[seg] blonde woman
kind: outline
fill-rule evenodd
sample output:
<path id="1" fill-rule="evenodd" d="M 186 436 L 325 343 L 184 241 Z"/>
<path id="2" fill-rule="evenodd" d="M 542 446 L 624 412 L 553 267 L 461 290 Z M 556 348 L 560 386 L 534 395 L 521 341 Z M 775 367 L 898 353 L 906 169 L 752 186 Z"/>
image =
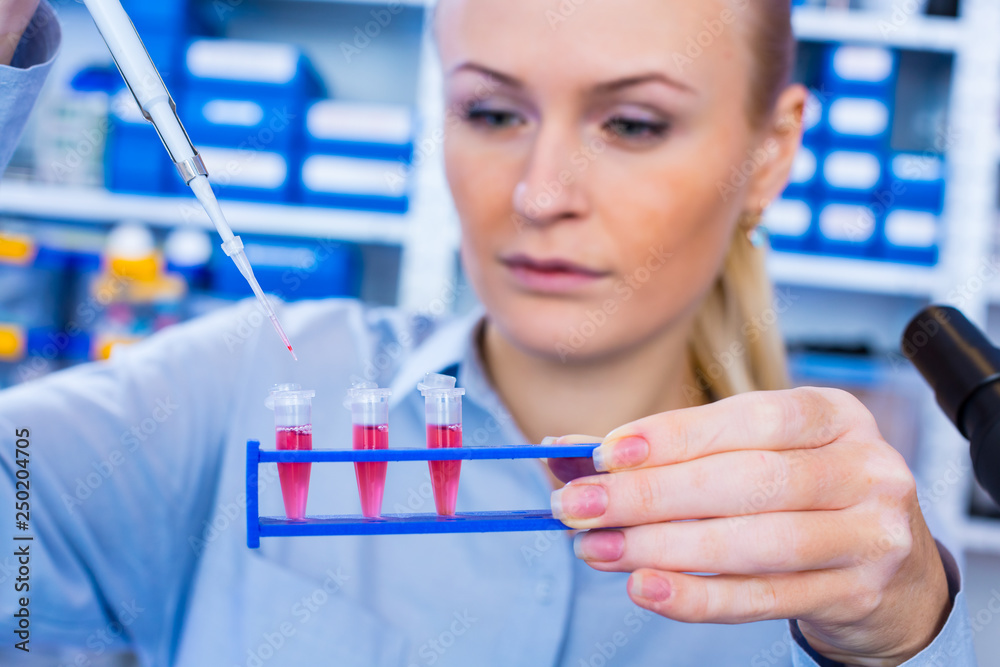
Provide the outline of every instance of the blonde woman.
<path id="1" fill-rule="evenodd" d="M 955 561 L 932 538 L 921 515 L 911 474 L 861 404 L 842 391 L 786 388 L 782 343 L 769 318 L 772 299 L 758 250 L 748 239 L 762 211 L 781 191 L 799 142 L 805 90 L 787 83 L 793 49 L 787 0 L 594 0 L 554 3 L 525 0 L 441 0 L 434 17 L 448 107 L 443 148 L 447 174 L 462 226 L 462 262 L 484 309 L 450 323 L 334 300 L 287 306 L 281 316 L 303 362 L 293 364 L 251 302 L 172 329 L 104 363 L 80 367 L 0 394 L 0 457 L 13 480 L 15 433 L 30 440 L 33 505 L 32 636 L 36 642 L 80 648 L 79 659 L 130 649 L 147 665 L 781 665 L 973 665 L 970 633 Z M 245 547 L 244 441 L 268 436 L 271 416 L 261 405 L 271 383 L 293 381 L 316 390 L 314 432 L 318 447 L 342 447 L 350 424 L 339 402 L 352 378 L 394 388 L 389 435 L 396 447 L 423 443 L 423 403 L 414 386 L 427 371 L 455 374 L 466 391 L 465 440 L 468 445 L 531 442 L 570 433 L 596 434 L 603 442 L 592 460 L 562 461 L 550 471 L 532 460 L 464 466 L 459 509 L 535 508 L 548 504 L 569 525 L 588 532 L 266 540 L 259 551 Z M 313 466 L 309 513 L 348 511 L 358 502 L 349 466 Z M 432 511 L 425 467 L 394 464 L 389 470 L 384 511 Z M 261 483 L 262 513 L 280 513 L 278 484 L 265 472 Z M 7 627 L 17 606 L 6 591 L 1 601 Z M 13 507 L 13 492 L 5 485 L 1 504 Z"/>

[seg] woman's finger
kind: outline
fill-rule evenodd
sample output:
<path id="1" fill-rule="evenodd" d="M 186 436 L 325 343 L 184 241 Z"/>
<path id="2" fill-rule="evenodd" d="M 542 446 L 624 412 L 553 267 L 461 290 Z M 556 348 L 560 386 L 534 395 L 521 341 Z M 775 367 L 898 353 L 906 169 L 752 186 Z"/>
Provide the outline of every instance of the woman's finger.
<path id="1" fill-rule="evenodd" d="M 672 465 L 631 470 L 576 479 L 552 494 L 552 515 L 574 528 L 620 527 L 679 520 L 737 516 L 780 511 L 815 510 L 837 510 L 849 507 L 862 499 L 888 463 L 881 461 L 893 454 L 886 447 L 886 457 L 849 442 L 839 442 L 821 449 L 782 451 L 739 451 L 727 452 Z"/>
<path id="2" fill-rule="evenodd" d="M 861 403 L 847 392 L 833 389 L 804 387 L 791 390 L 744 393 L 706 405 L 656 414 L 612 430 L 593 454 L 596 469 L 602 471 L 658 466 L 692 460 L 721 452 L 739 450 L 782 450 L 815 448 L 828 444 L 853 429 L 863 429 L 867 435 L 879 436 L 873 419 Z"/>
<path id="3" fill-rule="evenodd" d="M 561 481 L 565 483 L 578 478 L 597 474 L 592 458 L 575 457 L 577 458 L 561 458 L 547 459 L 548 466 L 552 473 Z M 574 434 L 555 438 L 546 438 L 542 444 L 551 445 L 563 445 L 601 442 L 601 437 Z"/>
<path id="4" fill-rule="evenodd" d="M 702 576 L 645 569 L 633 572 L 628 581 L 628 594 L 636 604 L 668 618 L 682 622 L 735 624 L 766 620 L 824 616 L 823 609 L 832 607 L 831 602 L 842 597 L 849 586 L 854 587 L 860 614 L 868 597 L 856 589 L 857 585 L 844 570 L 825 570 L 796 574 Z"/>
<path id="5" fill-rule="evenodd" d="M 577 534 L 574 539 L 575 554 L 597 570 L 630 572 L 643 567 L 667 571 L 753 575 L 852 567 L 904 546 L 909 537 L 908 524 L 901 518 L 895 519 L 859 509 L 854 511 L 782 512 L 741 517 L 652 524 L 622 529 L 598 530 Z"/>

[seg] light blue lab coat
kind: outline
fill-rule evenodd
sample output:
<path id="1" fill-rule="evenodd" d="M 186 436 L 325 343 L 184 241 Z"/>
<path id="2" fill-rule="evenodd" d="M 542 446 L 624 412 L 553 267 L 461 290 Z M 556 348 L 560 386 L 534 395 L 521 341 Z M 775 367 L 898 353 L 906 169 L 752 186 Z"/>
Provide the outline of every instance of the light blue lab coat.
<path id="1" fill-rule="evenodd" d="M 596 572 L 575 558 L 565 532 L 318 538 L 264 538 L 258 551 L 246 548 L 245 443 L 249 437 L 273 447 L 273 416 L 262 404 L 272 383 L 295 382 L 314 390 L 313 435 L 315 448 L 350 448 L 350 417 L 340 403 L 352 379 L 366 379 L 394 389 L 390 415 L 391 447 L 424 446 L 423 400 L 414 387 L 426 371 L 456 373 L 465 395 L 464 434 L 468 446 L 525 442 L 484 373 L 476 346 L 480 312 L 445 323 L 334 299 L 282 307 L 279 314 L 301 360 L 294 363 L 252 300 L 167 330 L 104 361 L 59 372 L 0 393 L 0 507 L 6 512 L 0 565 L 0 664 L 36 664 L 14 648 L 16 563 L 11 537 L 30 535 L 31 648 L 37 653 L 52 645 L 79 647 L 61 655 L 62 664 L 90 664 L 113 651 L 134 650 L 143 666 L 275 667 L 280 665 L 391 666 L 521 666 L 599 667 L 606 665 L 723 666 L 817 666 L 790 622 L 776 621 L 730 626 L 680 624 L 633 606 L 625 593 L 626 574 Z M 459 510 L 547 508 L 551 487 L 540 461 L 464 462 L 458 498 Z M 943 631 L 909 666 L 975 665 L 970 626 L 956 565 L 943 550 L 955 605 Z M 351 464 L 313 464 L 308 513 L 357 513 L 360 505 Z M 390 463 L 383 508 L 387 512 L 433 512 L 433 503 L 426 463 Z M 0 154 L 9 154 L 11 119 L 22 117 L 45 72 L 0 68 Z M 29 444 L 30 528 L 14 530 L 15 441 L 19 432 Z M 261 466 L 261 514 L 283 514 L 275 466 Z M 82 311 L 71 324 L 84 325 Z"/>

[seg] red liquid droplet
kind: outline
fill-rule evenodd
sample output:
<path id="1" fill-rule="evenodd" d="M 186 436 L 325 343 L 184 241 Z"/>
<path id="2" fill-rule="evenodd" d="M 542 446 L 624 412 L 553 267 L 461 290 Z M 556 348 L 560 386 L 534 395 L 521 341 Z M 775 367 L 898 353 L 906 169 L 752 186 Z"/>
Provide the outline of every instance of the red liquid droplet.
<path id="1" fill-rule="evenodd" d="M 288 519 L 297 520 L 304 519 L 308 494 L 311 469 L 311 463 L 278 463 L 278 470 L 286 516 Z M 281 450 L 312 450 L 312 444 L 311 425 L 296 427 L 280 428 L 276 429 L 276 449 Z"/>
<path id="2" fill-rule="evenodd" d="M 451 461 L 428 461 L 437 514 L 445 516 L 450 516 L 455 514 L 458 487 L 462 462 L 458 460 Z M 462 424 L 442 425 L 427 424 L 427 448 L 462 447 Z"/>
<path id="3" fill-rule="evenodd" d="M 387 468 L 387 462 L 356 462 L 355 466 L 358 489 L 362 508 L 362 514 L 366 517 L 372 518 L 380 516 Z M 388 445 L 388 424 L 372 425 L 353 424 L 353 449 L 357 450 L 366 449 L 386 449 Z"/>

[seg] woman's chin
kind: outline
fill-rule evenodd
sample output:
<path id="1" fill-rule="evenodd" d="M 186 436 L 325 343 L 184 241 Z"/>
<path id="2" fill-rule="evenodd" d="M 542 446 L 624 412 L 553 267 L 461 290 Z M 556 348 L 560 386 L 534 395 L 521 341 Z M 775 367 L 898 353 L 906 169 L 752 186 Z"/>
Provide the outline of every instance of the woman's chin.
<path id="1" fill-rule="evenodd" d="M 613 352 L 613 333 L 608 326 L 610 319 L 598 306 L 589 309 L 578 304 L 560 304 L 548 303 L 525 308 L 489 308 L 491 322 L 507 344 L 535 357 L 565 363 L 577 363 L 590 361 Z"/>

